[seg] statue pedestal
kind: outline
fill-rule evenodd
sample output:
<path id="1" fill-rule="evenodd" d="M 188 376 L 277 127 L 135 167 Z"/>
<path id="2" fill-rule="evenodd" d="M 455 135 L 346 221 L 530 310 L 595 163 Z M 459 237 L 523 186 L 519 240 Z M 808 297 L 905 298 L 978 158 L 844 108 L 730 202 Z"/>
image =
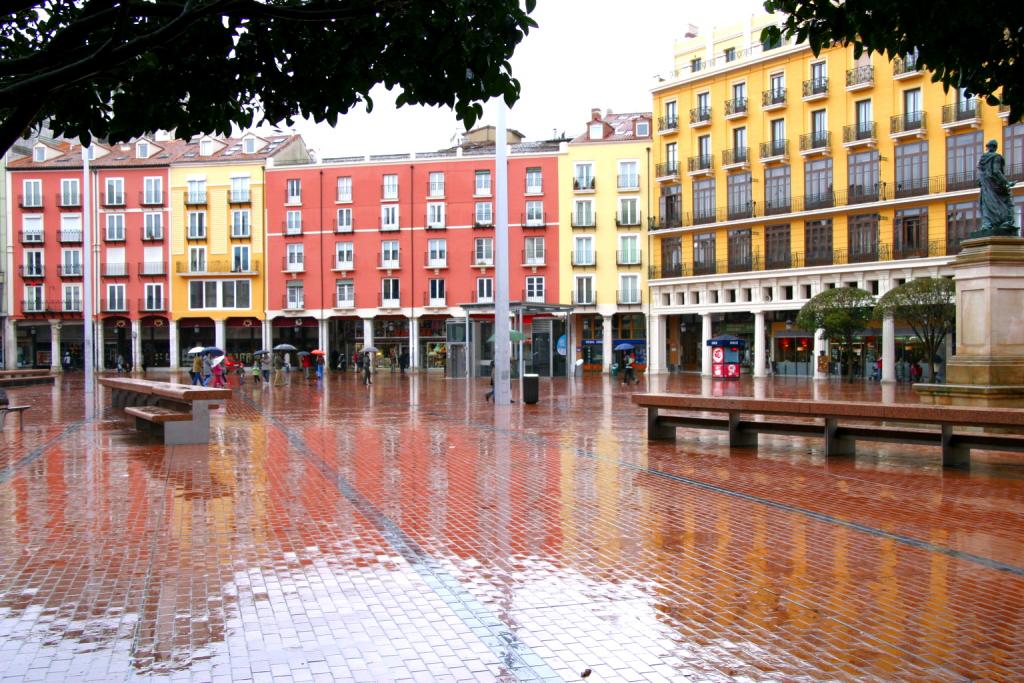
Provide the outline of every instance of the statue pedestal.
<path id="1" fill-rule="evenodd" d="M 946 384 L 917 384 L 913 387 L 924 403 L 1002 407 L 1024 407 L 1024 238 L 1009 236 L 994 236 L 968 240 L 962 242 L 962 250 L 954 262 L 956 293 L 956 355 L 947 362 Z"/>

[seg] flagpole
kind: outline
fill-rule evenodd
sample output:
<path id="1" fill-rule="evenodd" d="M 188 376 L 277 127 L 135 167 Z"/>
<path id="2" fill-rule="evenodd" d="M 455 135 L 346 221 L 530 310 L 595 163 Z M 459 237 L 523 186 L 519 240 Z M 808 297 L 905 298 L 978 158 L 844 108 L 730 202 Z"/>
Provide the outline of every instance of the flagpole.
<path id="1" fill-rule="evenodd" d="M 510 368 L 511 350 L 510 345 L 509 288 L 508 202 L 506 105 L 503 98 L 499 96 L 495 145 L 496 236 L 495 251 L 495 296 L 494 309 L 495 313 L 494 354 L 494 406 L 507 406 L 511 401 Z"/>
<path id="2" fill-rule="evenodd" d="M 90 170 L 90 146 L 82 145 L 83 172 L 82 195 L 83 282 L 83 357 L 86 403 L 87 410 L 91 407 L 94 388 L 94 349 L 93 300 L 93 271 L 91 197 Z"/>

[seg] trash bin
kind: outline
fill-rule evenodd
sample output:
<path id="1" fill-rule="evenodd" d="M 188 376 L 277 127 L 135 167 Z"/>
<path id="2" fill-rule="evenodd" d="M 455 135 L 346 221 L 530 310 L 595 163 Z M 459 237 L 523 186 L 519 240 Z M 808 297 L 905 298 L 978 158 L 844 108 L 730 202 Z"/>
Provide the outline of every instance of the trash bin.
<path id="1" fill-rule="evenodd" d="M 522 378 L 523 400 L 525 404 L 536 404 L 539 400 L 539 375 L 535 374 L 528 374 L 524 373 Z"/>

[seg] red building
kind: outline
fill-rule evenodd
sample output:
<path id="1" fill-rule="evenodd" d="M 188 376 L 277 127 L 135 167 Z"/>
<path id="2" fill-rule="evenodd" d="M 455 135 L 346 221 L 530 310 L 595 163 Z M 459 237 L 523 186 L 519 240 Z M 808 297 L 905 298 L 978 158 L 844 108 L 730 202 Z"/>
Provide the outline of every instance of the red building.
<path id="1" fill-rule="evenodd" d="M 440 152 L 331 159 L 309 165 L 267 165 L 268 317 L 273 329 L 273 343 L 290 342 L 301 348 L 330 350 L 332 360 L 371 344 L 381 350 L 381 363 L 387 366 L 407 351 L 411 367 L 444 370 L 448 361 L 446 326 L 455 319 L 467 319 L 461 306 L 494 301 L 494 147 L 491 127 L 470 132 L 462 146 Z M 525 143 L 513 132 L 508 159 L 510 298 L 542 304 L 558 302 L 558 142 Z"/>
<path id="2" fill-rule="evenodd" d="M 167 238 L 169 221 L 167 196 L 169 164 L 180 154 L 181 142 L 141 138 L 125 145 L 93 144 L 89 183 L 92 244 L 97 258 L 93 265 L 94 319 L 97 325 L 97 362 L 112 368 L 119 355 L 136 366 L 144 356 L 150 366 L 168 366 L 168 265 Z M 11 281 L 11 328 L 15 358 L 7 361 L 10 366 L 44 366 L 58 369 L 67 354 L 77 368 L 83 366 L 83 226 L 84 192 L 81 146 L 40 141 L 33 147 L 32 156 L 9 163 L 11 198 L 10 216 L 14 271 Z"/>

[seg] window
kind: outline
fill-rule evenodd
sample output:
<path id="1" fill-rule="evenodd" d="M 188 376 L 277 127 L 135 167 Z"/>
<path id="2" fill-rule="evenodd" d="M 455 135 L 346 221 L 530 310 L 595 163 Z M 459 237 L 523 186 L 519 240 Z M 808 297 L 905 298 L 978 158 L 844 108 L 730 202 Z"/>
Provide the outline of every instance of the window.
<path id="1" fill-rule="evenodd" d="M 206 180 L 187 180 L 187 188 L 186 204 L 204 204 L 206 201 Z"/>
<path id="2" fill-rule="evenodd" d="M 747 156 L 747 132 L 745 127 L 738 127 L 733 130 L 733 162 L 744 162 L 748 161 Z"/>
<path id="3" fill-rule="evenodd" d="M 221 283 L 222 298 L 221 307 L 226 308 L 247 309 L 251 307 L 250 296 L 250 291 L 251 283 L 247 280 L 228 280 Z"/>
<path id="4" fill-rule="evenodd" d="M 231 223 L 231 237 L 236 238 L 247 238 L 251 236 L 250 217 L 250 210 L 246 209 L 240 210 L 232 210 L 231 214 L 232 218 Z"/>
<path id="5" fill-rule="evenodd" d="M 914 208 L 896 211 L 894 221 L 894 249 L 896 258 L 906 258 L 925 257 L 929 256 L 928 243 L 928 230 L 927 207 Z"/>
<path id="6" fill-rule="evenodd" d="M 24 275 L 27 277 L 44 277 L 44 252 L 40 249 L 24 250 Z"/>
<path id="7" fill-rule="evenodd" d="M 1013 180 L 1024 180 L 1024 122 L 1005 126 L 1004 130 L 1002 152 L 1006 162 L 1006 175 Z"/>
<path id="8" fill-rule="evenodd" d="M 145 177 L 144 182 L 143 203 L 147 205 L 159 205 L 163 203 L 162 188 L 162 177 Z"/>
<path id="9" fill-rule="evenodd" d="M 288 210 L 286 213 L 285 235 L 298 235 L 302 233 L 302 210 Z"/>
<path id="10" fill-rule="evenodd" d="M 827 147 L 829 143 L 828 137 L 827 116 L 827 110 L 823 109 L 819 109 L 811 112 L 811 148 Z"/>
<path id="11" fill-rule="evenodd" d="M 979 152 L 983 147 L 983 139 L 981 131 L 948 136 L 946 140 L 947 150 L 946 158 L 947 190 L 973 189 L 977 187 L 975 175 L 975 165 L 979 156 Z"/>
<path id="12" fill-rule="evenodd" d="M 591 140 L 601 140 L 604 136 L 604 124 L 599 121 L 595 121 L 589 124 L 589 129 L 588 138 Z"/>
<path id="13" fill-rule="evenodd" d="M 475 173 L 475 196 L 491 196 L 491 172 L 488 170 L 477 170 Z"/>
<path id="14" fill-rule="evenodd" d="M 250 177 L 231 177 L 231 187 L 230 198 L 231 202 L 250 202 Z"/>
<path id="15" fill-rule="evenodd" d="M 850 263 L 878 260 L 878 236 L 879 218 L 877 214 L 849 215 L 848 224 L 848 259 Z"/>
<path id="16" fill-rule="evenodd" d="M 474 258 L 473 265 L 493 265 L 493 238 L 476 238 L 474 244 Z"/>
<path id="17" fill-rule="evenodd" d="M 381 267 L 391 269 L 396 269 L 400 267 L 400 248 L 398 240 L 384 240 L 381 244 Z"/>
<path id="18" fill-rule="evenodd" d="M 337 209 L 336 226 L 336 232 L 353 232 L 352 212 L 352 208 L 345 207 Z"/>
<path id="19" fill-rule="evenodd" d="M 144 290 L 144 310 L 151 311 L 159 311 L 164 310 L 163 295 L 163 283 L 146 283 Z"/>
<path id="20" fill-rule="evenodd" d="M 574 227 L 589 227 L 595 225 L 594 219 L 593 200 L 575 200 L 574 207 L 572 225 Z"/>
<path id="21" fill-rule="evenodd" d="M 428 284 L 429 294 L 429 306 L 446 306 L 445 279 L 430 279 Z"/>
<path id="22" fill-rule="evenodd" d="M 671 143 L 667 143 L 665 147 L 666 162 L 666 174 L 675 174 L 678 170 L 678 148 L 677 143 L 673 142 Z"/>
<path id="23" fill-rule="evenodd" d="M 786 135 L 785 128 L 785 119 L 773 119 L 770 124 L 771 132 L 771 140 L 773 143 L 777 143 L 785 139 Z M 779 149 L 777 144 L 773 145 L 773 149 Z M 777 154 L 783 153 L 781 150 Z"/>
<path id="24" fill-rule="evenodd" d="M 702 68 L 702 60 L 699 58 L 692 58 L 690 61 L 690 66 L 691 72 L 699 72 Z"/>
<path id="25" fill-rule="evenodd" d="M 188 221 L 188 239 L 206 239 L 206 213 L 203 211 L 193 211 L 188 213 L 187 217 Z"/>
<path id="26" fill-rule="evenodd" d="M 649 137 L 650 133 L 650 126 L 649 122 L 644 120 L 636 121 L 635 132 L 635 137 L 642 138 Z"/>
<path id="27" fill-rule="evenodd" d="M 288 309 L 304 309 L 304 283 L 301 281 L 289 281 L 286 283 L 285 306 Z"/>
<path id="28" fill-rule="evenodd" d="M 251 154 L 255 153 L 256 149 L 256 139 L 251 137 L 250 137 L 243 140 L 243 153 L 247 154 Z"/>
<path id="29" fill-rule="evenodd" d="M 219 303 L 218 298 L 218 281 L 191 280 L 189 284 L 189 308 L 195 309 L 217 308 Z"/>
<path id="30" fill-rule="evenodd" d="M 698 137 L 697 143 L 698 159 L 701 168 L 710 168 L 712 162 L 711 157 L 711 140 L 710 135 L 703 135 Z"/>
<path id="31" fill-rule="evenodd" d="M 336 201 L 341 202 L 352 202 L 352 178 L 349 176 L 337 177 L 337 188 Z"/>
<path id="32" fill-rule="evenodd" d="M 809 221 L 805 223 L 805 265 L 811 266 L 816 265 L 828 265 L 832 264 L 833 240 L 833 228 L 831 219 L 823 219 L 825 220 Z"/>
<path id="33" fill-rule="evenodd" d="M 618 161 L 618 188 L 626 190 L 629 189 L 639 189 L 640 184 L 639 171 L 639 162 L 634 160 Z"/>
<path id="34" fill-rule="evenodd" d="M 544 226 L 544 220 L 543 201 L 526 201 L 526 208 L 525 225 L 530 226 Z"/>
<path id="35" fill-rule="evenodd" d="M 750 229 L 729 230 L 727 238 L 728 240 L 728 266 L 729 272 L 743 272 L 750 271 L 753 263 L 752 246 L 752 234 Z"/>
<path id="36" fill-rule="evenodd" d="M 545 295 L 545 278 L 542 276 L 530 276 L 526 278 L 526 300 L 530 302 L 543 302 Z"/>
<path id="37" fill-rule="evenodd" d="M 575 276 L 574 304 L 579 305 L 593 305 L 595 302 L 594 295 L 593 276 Z"/>
<path id="38" fill-rule="evenodd" d="M 149 212 L 143 214 L 143 240 L 163 240 L 163 229 L 162 222 L 163 214 L 159 212 Z"/>
<path id="39" fill-rule="evenodd" d="M 164 251 L 162 246 L 145 246 L 143 252 L 143 260 L 141 273 L 144 275 L 163 275 L 165 272 L 165 266 Z"/>
<path id="40" fill-rule="evenodd" d="M 107 241 L 125 241 L 125 218 L 124 214 L 106 214 L 106 229 L 105 233 Z"/>
<path id="41" fill-rule="evenodd" d="M 946 251 L 947 255 L 956 255 L 960 249 L 960 242 L 969 238 L 970 234 L 980 228 L 980 207 L 978 201 L 947 204 Z"/>
<path id="42" fill-rule="evenodd" d="M 618 263 L 625 265 L 634 265 L 640 263 L 640 259 L 639 236 L 634 234 L 628 235 L 619 235 L 619 244 Z"/>
<path id="43" fill-rule="evenodd" d="M 22 207 L 38 207 L 42 206 L 42 190 L 41 179 L 23 180 L 23 188 Z"/>
<path id="44" fill-rule="evenodd" d="M 618 303 L 626 305 L 637 304 L 641 303 L 641 296 L 639 286 L 639 276 L 634 274 L 623 274 L 619 276 L 619 290 Z"/>
<path id="45" fill-rule="evenodd" d="M 235 273 L 247 273 L 251 271 L 250 254 L 250 245 L 234 245 L 232 248 L 232 263 L 231 270 Z"/>
<path id="46" fill-rule="evenodd" d="M 63 249 L 61 254 L 62 258 L 61 264 L 62 270 L 62 274 L 66 276 L 82 276 L 82 251 L 79 249 Z"/>
<path id="47" fill-rule="evenodd" d="M 70 207 L 79 206 L 81 202 L 79 187 L 79 179 L 62 179 L 61 184 L 60 205 L 66 207 Z"/>
<path id="48" fill-rule="evenodd" d="M 702 121 L 707 120 L 710 116 L 711 109 L 710 104 L 710 92 L 702 92 L 697 94 L 697 102 L 696 111 L 697 119 Z"/>
<path id="49" fill-rule="evenodd" d="M 541 168 L 526 168 L 526 194 L 541 194 L 543 191 L 542 176 L 542 172 Z"/>
<path id="50" fill-rule="evenodd" d="M 752 216 L 753 212 L 751 173 L 746 172 L 728 175 L 727 180 L 727 211 L 729 220 L 748 217 Z"/>
<path id="51" fill-rule="evenodd" d="M 476 301 L 479 303 L 488 303 L 493 302 L 493 278 L 487 277 L 483 277 L 476 280 Z"/>
<path id="52" fill-rule="evenodd" d="M 819 92 L 819 88 L 827 87 L 827 65 L 825 61 L 811 62 L 810 69 L 810 78 L 814 92 Z"/>
<path id="53" fill-rule="evenodd" d="M 855 105 L 856 139 L 863 139 L 874 136 L 874 123 L 872 117 L 872 104 L 870 99 L 857 101 Z"/>
<path id="54" fill-rule="evenodd" d="M 765 214 L 769 215 L 789 212 L 791 208 L 791 174 L 789 165 L 782 165 L 778 166 L 765 166 Z"/>
<path id="55" fill-rule="evenodd" d="M 82 309 L 82 288 L 80 284 L 65 284 L 62 288 L 62 310 L 65 312 L 80 312 Z"/>
<path id="56" fill-rule="evenodd" d="M 785 78 L 783 73 L 770 74 L 769 83 L 769 88 L 773 102 L 784 101 L 785 95 Z"/>
<path id="57" fill-rule="evenodd" d="M 396 308 L 400 306 L 400 280 L 397 278 L 384 278 L 382 281 L 382 307 L 394 307 Z"/>
<path id="58" fill-rule="evenodd" d="M 432 239 L 428 241 L 427 263 L 428 267 L 442 268 L 447 266 L 447 249 L 446 240 L 442 239 Z"/>
<path id="59" fill-rule="evenodd" d="M 201 140 L 200 143 L 200 147 L 199 152 L 201 156 L 208 156 L 212 154 L 213 150 L 213 142 L 210 140 Z"/>
<path id="60" fill-rule="evenodd" d="M 431 197 L 445 197 L 445 177 L 443 172 L 430 172 L 428 183 L 428 195 Z"/>
<path id="61" fill-rule="evenodd" d="M 129 273 L 126 262 L 126 251 L 124 247 L 114 247 L 105 249 L 104 268 L 103 275 L 116 277 L 125 276 Z"/>
<path id="62" fill-rule="evenodd" d="M 336 307 L 341 308 L 349 308 L 354 307 L 354 282 L 350 279 L 343 279 L 336 281 Z"/>
<path id="63" fill-rule="evenodd" d="M 107 178 L 105 185 L 105 189 L 104 204 L 111 205 L 121 206 L 125 204 L 124 189 L 124 182 L 123 178 Z"/>
<path id="64" fill-rule="evenodd" d="M 43 216 L 39 215 L 23 215 L 22 220 L 23 225 L 22 232 L 22 242 L 27 243 L 42 243 L 44 240 Z"/>
<path id="65" fill-rule="evenodd" d="M 726 62 L 730 62 L 735 61 L 736 57 L 736 49 L 733 47 L 729 47 L 724 50 L 724 58 Z"/>
<path id="66" fill-rule="evenodd" d="M 905 129 L 912 129 L 920 127 L 922 120 L 922 101 L 920 88 L 914 88 L 903 91 L 904 119 Z"/>
<path id="67" fill-rule="evenodd" d="M 39 145 L 33 148 L 33 161 L 39 162 L 45 161 L 46 157 L 46 149 L 43 145 Z"/>
<path id="68" fill-rule="evenodd" d="M 693 200 L 694 222 L 709 222 L 715 220 L 716 215 L 715 206 L 715 178 L 706 178 L 694 182 L 693 187 Z"/>
<path id="69" fill-rule="evenodd" d="M 432 229 L 441 229 L 445 228 L 445 204 L 438 202 L 427 203 L 427 228 Z"/>
<path id="70" fill-rule="evenodd" d="M 354 268 L 354 242 L 340 242 L 336 244 L 336 253 L 335 268 L 343 270 Z"/>
<path id="71" fill-rule="evenodd" d="M 714 273 L 716 264 L 715 245 L 715 233 L 699 233 L 694 235 L 693 240 L 693 251 L 694 275 Z"/>
<path id="72" fill-rule="evenodd" d="M 189 247 L 189 272 L 206 272 L 206 247 Z"/>
<path id="73" fill-rule="evenodd" d="M 388 200 L 393 200 L 398 199 L 399 187 L 398 174 L 387 174 L 383 176 L 383 199 Z"/>
<path id="74" fill-rule="evenodd" d="M 660 227 L 673 227 L 682 225 L 682 209 L 681 184 L 672 184 L 661 187 L 661 195 L 659 198 L 659 205 L 662 225 Z"/>
<path id="75" fill-rule="evenodd" d="M 895 179 L 896 185 L 895 194 L 896 198 L 919 195 L 928 193 L 929 182 L 928 173 L 928 140 L 899 145 L 895 149 Z"/>
<path id="76" fill-rule="evenodd" d="M 399 206 L 396 204 L 381 205 L 381 221 L 380 230 L 400 230 L 399 215 Z"/>
<path id="77" fill-rule="evenodd" d="M 619 207 L 617 219 L 619 226 L 634 226 L 640 224 L 639 205 L 639 200 L 633 196 L 628 198 L 619 198 Z"/>
<path id="78" fill-rule="evenodd" d="M 578 236 L 574 238 L 573 265 L 578 266 L 590 266 L 595 264 L 594 241 L 592 236 L 588 235 L 586 236 Z"/>
<path id="79" fill-rule="evenodd" d="M 103 310 L 112 311 L 127 311 L 125 292 L 126 288 L 124 284 L 108 284 L 106 287 L 106 304 Z"/>
<path id="80" fill-rule="evenodd" d="M 834 204 L 832 175 L 832 158 L 823 158 L 805 161 L 805 208 L 809 210 L 819 208 L 830 207 Z"/>
<path id="81" fill-rule="evenodd" d="M 665 102 L 664 128 L 674 128 L 677 126 L 678 122 L 677 101 L 674 100 Z"/>
<path id="82" fill-rule="evenodd" d="M 79 214 L 62 214 L 60 217 L 61 222 L 60 231 L 60 240 L 63 242 L 81 242 L 83 237 L 82 232 L 82 216 Z"/>
<path id="83" fill-rule="evenodd" d="M 544 265 L 545 261 L 545 246 L 543 237 L 527 237 L 524 241 L 525 265 Z"/>
<path id="84" fill-rule="evenodd" d="M 593 164 L 589 162 L 584 163 L 576 163 L 574 169 L 574 177 L 573 182 L 574 190 L 593 190 L 595 186 L 594 183 Z"/>
<path id="85" fill-rule="evenodd" d="M 302 200 L 301 179 L 288 179 L 286 182 L 286 203 L 291 204 L 300 204 Z"/>
<path id="86" fill-rule="evenodd" d="M 491 202 L 477 202 L 475 206 L 475 226 L 480 227 L 493 225 L 493 210 Z"/>
<path id="87" fill-rule="evenodd" d="M 27 312 L 41 312 L 44 310 L 43 285 L 26 285 L 24 288 L 25 295 L 24 304 L 24 310 Z"/>
<path id="88" fill-rule="evenodd" d="M 304 270 L 304 245 L 301 243 L 288 243 L 286 247 L 285 270 L 289 272 L 300 272 Z"/>
<path id="89" fill-rule="evenodd" d="M 865 152 L 848 155 L 848 202 L 852 204 L 879 200 L 879 155 L 877 149 Z"/>
<path id="90" fill-rule="evenodd" d="M 661 264 L 662 270 L 661 277 L 678 277 L 682 272 L 682 253 L 681 238 L 676 237 L 662 239 L 661 252 Z"/>

